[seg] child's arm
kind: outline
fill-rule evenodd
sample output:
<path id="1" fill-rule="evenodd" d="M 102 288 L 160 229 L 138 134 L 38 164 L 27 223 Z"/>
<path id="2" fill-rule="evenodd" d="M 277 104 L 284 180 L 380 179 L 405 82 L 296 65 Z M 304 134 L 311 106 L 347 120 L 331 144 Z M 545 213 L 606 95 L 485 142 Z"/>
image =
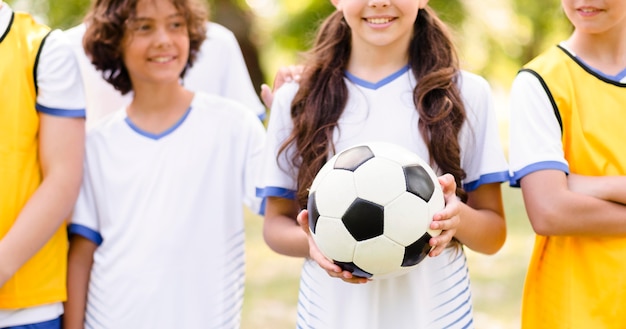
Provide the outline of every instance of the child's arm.
<path id="1" fill-rule="evenodd" d="M 527 175 L 521 181 L 522 191 L 528 215 L 533 228 L 537 234 L 544 235 L 621 235 L 626 234 L 626 206 L 620 203 L 606 200 L 588 195 L 588 193 L 579 193 L 582 187 L 572 180 L 571 185 L 578 186 L 570 189 L 567 175 L 563 172 L 558 170 L 540 170 Z M 625 197 L 615 198 L 617 190 L 606 186 L 604 192 L 611 196 L 611 199 L 622 200 Z M 587 178 L 591 179 L 597 179 L 594 184 L 602 182 L 599 178 Z"/>
<path id="2" fill-rule="evenodd" d="M 457 228 L 455 236 L 462 244 L 475 251 L 486 254 L 494 254 L 502 247 L 506 239 L 506 225 L 504 209 L 501 192 L 501 183 L 482 184 L 475 190 L 468 193 L 468 199 L 466 204 L 461 203 L 460 210 L 460 222 Z"/>
<path id="3" fill-rule="evenodd" d="M 67 282 L 68 298 L 64 305 L 65 312 L 63 316 L 63 329 L 83 329 L 84 323 L 88 288 L 91 270 L 93 263 L 93 256 L 97 246 L 94 242 L 78 235 L 72 235 L 70 241 L 70 246 L 68 256 L 68 275 Z"/>
<path id="4" fill-rule="evenodd" d="M 44 245 L 69 215 L 73 207 L 77 197 L 82 177 L 84 149 L 84 118 L 66 118 L 40 114 L 39 149 L 39 155 L 43 180 L 41 184 L 21 211 L 16 221 L 8 233 L 0 241 L 0 287 L 4 284 L 20 267 Z"/>
<path id="5" fill-rule="evenodd" d="M 276 197 L 268 197 L 265 210 L 263 229 L 264 240 L 271 249 L 276 252 L 287 256 L 298 257 L 308 257 L 309 248 L 306 236 L 295 219 L 299 211 L 297 203 L 293 200 Z"/>
<path id="6" fill-rule="evenodd" d="M 586 176 L 574 174 L 570 174 L 568 177 L 568 186 L 571 191 L 595 197 L 603 200 L 626 204 L 626 176 Z"/>

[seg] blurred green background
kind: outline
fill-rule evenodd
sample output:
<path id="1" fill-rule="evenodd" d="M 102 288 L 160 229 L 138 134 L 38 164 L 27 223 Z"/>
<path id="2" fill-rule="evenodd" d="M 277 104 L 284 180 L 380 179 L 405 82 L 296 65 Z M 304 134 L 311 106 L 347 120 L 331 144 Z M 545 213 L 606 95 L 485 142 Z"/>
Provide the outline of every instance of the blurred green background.
<path id="1" fill-rule="evenodd" d="M 507 106 L 510 83 L 521 66 L 535 55 L 569 35 L 571 28 L 561 11 L 559 0 L 528 1 L 524 0 L 431 0 L 430 4 L 449 25 L 455 38 L 463 68 L 483 76 L 490 82 L 494 93 L 498 118 L 500 122 L 502 144 L 506 151 L 508 123 Z M 309 46 L 318 22 L 334 9 L 328 0 L 207 0 L 211 11 L 211 19 L 229 28 L 235 33 L 242 49 L 254 85 L 260 87 L 261 83 L 271 83 L 279 66 L 297 63 L 299 54 Z M 475 305 L 475 326 L 482 329 L 519 328 L 520 304 L 524 276 L 534 238 L 523 207 L 520 191 L 503 184 L 508 228 L 508 239 L 501 251 L 491 257 L 468 251 L 473 296 Z M 246 220 L 247 228 L 247 282 L 242 329 L 273 329 L 294 328 L 295 324 L 299 274 L 301 260 L 275 254 L 264 244 L 261 232 L 262 218 L 248 212 Z M 4 0 L 15 9 L 29 11 L 51 26 L 64 29 L 79 23 L 90 5 L 90 0 Z"/>

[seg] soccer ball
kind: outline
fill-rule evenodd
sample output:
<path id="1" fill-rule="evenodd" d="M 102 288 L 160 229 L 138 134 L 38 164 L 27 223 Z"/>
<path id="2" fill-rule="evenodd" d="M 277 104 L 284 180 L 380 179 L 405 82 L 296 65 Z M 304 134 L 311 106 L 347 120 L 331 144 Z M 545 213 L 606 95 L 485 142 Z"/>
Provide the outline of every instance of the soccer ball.
<path id="1" fill-rule="evenodd" d="M 307 209 L 311 234 L 321 252 L 339 266 L 359 277 L 374 278 L 394 277 L 408 272 L 423 260 L 431 249 L 429 242 L 431 237 L 439 235 L 441 231 L 430 230 L 429 226 L 435 213 L 444 208 L 445 204 L 442 190 L 435 174 L 430 166 L 416 154 L 396 144 L 373 142 L 348 148 L 329 159 L 316 175 L 309 191 Z"/>

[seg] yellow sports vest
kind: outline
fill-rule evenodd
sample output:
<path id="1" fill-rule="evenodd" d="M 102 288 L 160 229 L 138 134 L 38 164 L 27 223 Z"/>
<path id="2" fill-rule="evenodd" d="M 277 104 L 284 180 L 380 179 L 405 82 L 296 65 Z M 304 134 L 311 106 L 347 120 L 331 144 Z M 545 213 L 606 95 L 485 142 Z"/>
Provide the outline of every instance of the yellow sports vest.
<path id="1" fill-rule="evenodd" d="M 0 239 L 10 230 L 21 210 L 42 181 L 41 172 L 38 160 L 38 138 L 39 120 L 35 107 L 37 90 L 35 80 L 36 65 L 42 43 L 51 29 L 35 22 L 29 14 L 15 12 L 7 32 L 0 39 Z M 0 288 L 0 308 L 7 309 L 20 308 L 62 301 L 66 298 L 65 286 L 67 247 L 66 227 L 61 227 L 44 247 L 18 270 L 13 277 Z"/>
<path id="2" fill-rule="evenodd" d="M 522 315 L 522 327 L 526 329 L 559 328 L 626 328 L 626 236 L 600 237 L 537 236 L 524 288 Z M 626 85 L 610 81 L 587 69 L 560 47 L 554 47 L 529 63 L 523 70 L 533 73 L 544 82 L 544 87 L 553 104 L 555 113 L 561 124 L 564 153 L 572 173 L 595 176 L 606 175 L 626 175 L 626 149 L 623 144 L 626 139 Z"/>

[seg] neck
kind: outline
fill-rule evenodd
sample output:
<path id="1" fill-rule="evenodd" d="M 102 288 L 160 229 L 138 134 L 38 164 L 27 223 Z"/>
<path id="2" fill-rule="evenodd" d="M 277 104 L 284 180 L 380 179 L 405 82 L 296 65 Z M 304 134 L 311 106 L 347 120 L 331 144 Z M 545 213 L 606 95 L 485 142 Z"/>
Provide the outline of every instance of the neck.
<path id="1" fill-rule="evenodd" d="M 626 31 L 622 32 L 596 34 L 578 33 L 575 31 L 572 35 L 566 42 L 567 46 L 579 57 L 588 64 L 597 69 L 608 74 L 617 74 L 626 68 Z"/>
<path id="2" fill-rule="evenodd" d="M 374 47 L 370 46 L 364 47 L 353 47 L 348 64 L 347 69 L 353 75 L 370 82 L 377 82 L 396 72 L 408 64 L 408 57 L 407 44 L 401 47 Z"/>
<path id="3" fill-rule="evenodd" d="M 177 84 L 175 87 L 142 89 L 134 90 L 134 97 L 127 109 L 127 114 L 131 121 L 143 130 L 153 133 L 159 133 L 168 129 L 176 123 L 186 113 L 190 106 L 194 93 Z"/>

